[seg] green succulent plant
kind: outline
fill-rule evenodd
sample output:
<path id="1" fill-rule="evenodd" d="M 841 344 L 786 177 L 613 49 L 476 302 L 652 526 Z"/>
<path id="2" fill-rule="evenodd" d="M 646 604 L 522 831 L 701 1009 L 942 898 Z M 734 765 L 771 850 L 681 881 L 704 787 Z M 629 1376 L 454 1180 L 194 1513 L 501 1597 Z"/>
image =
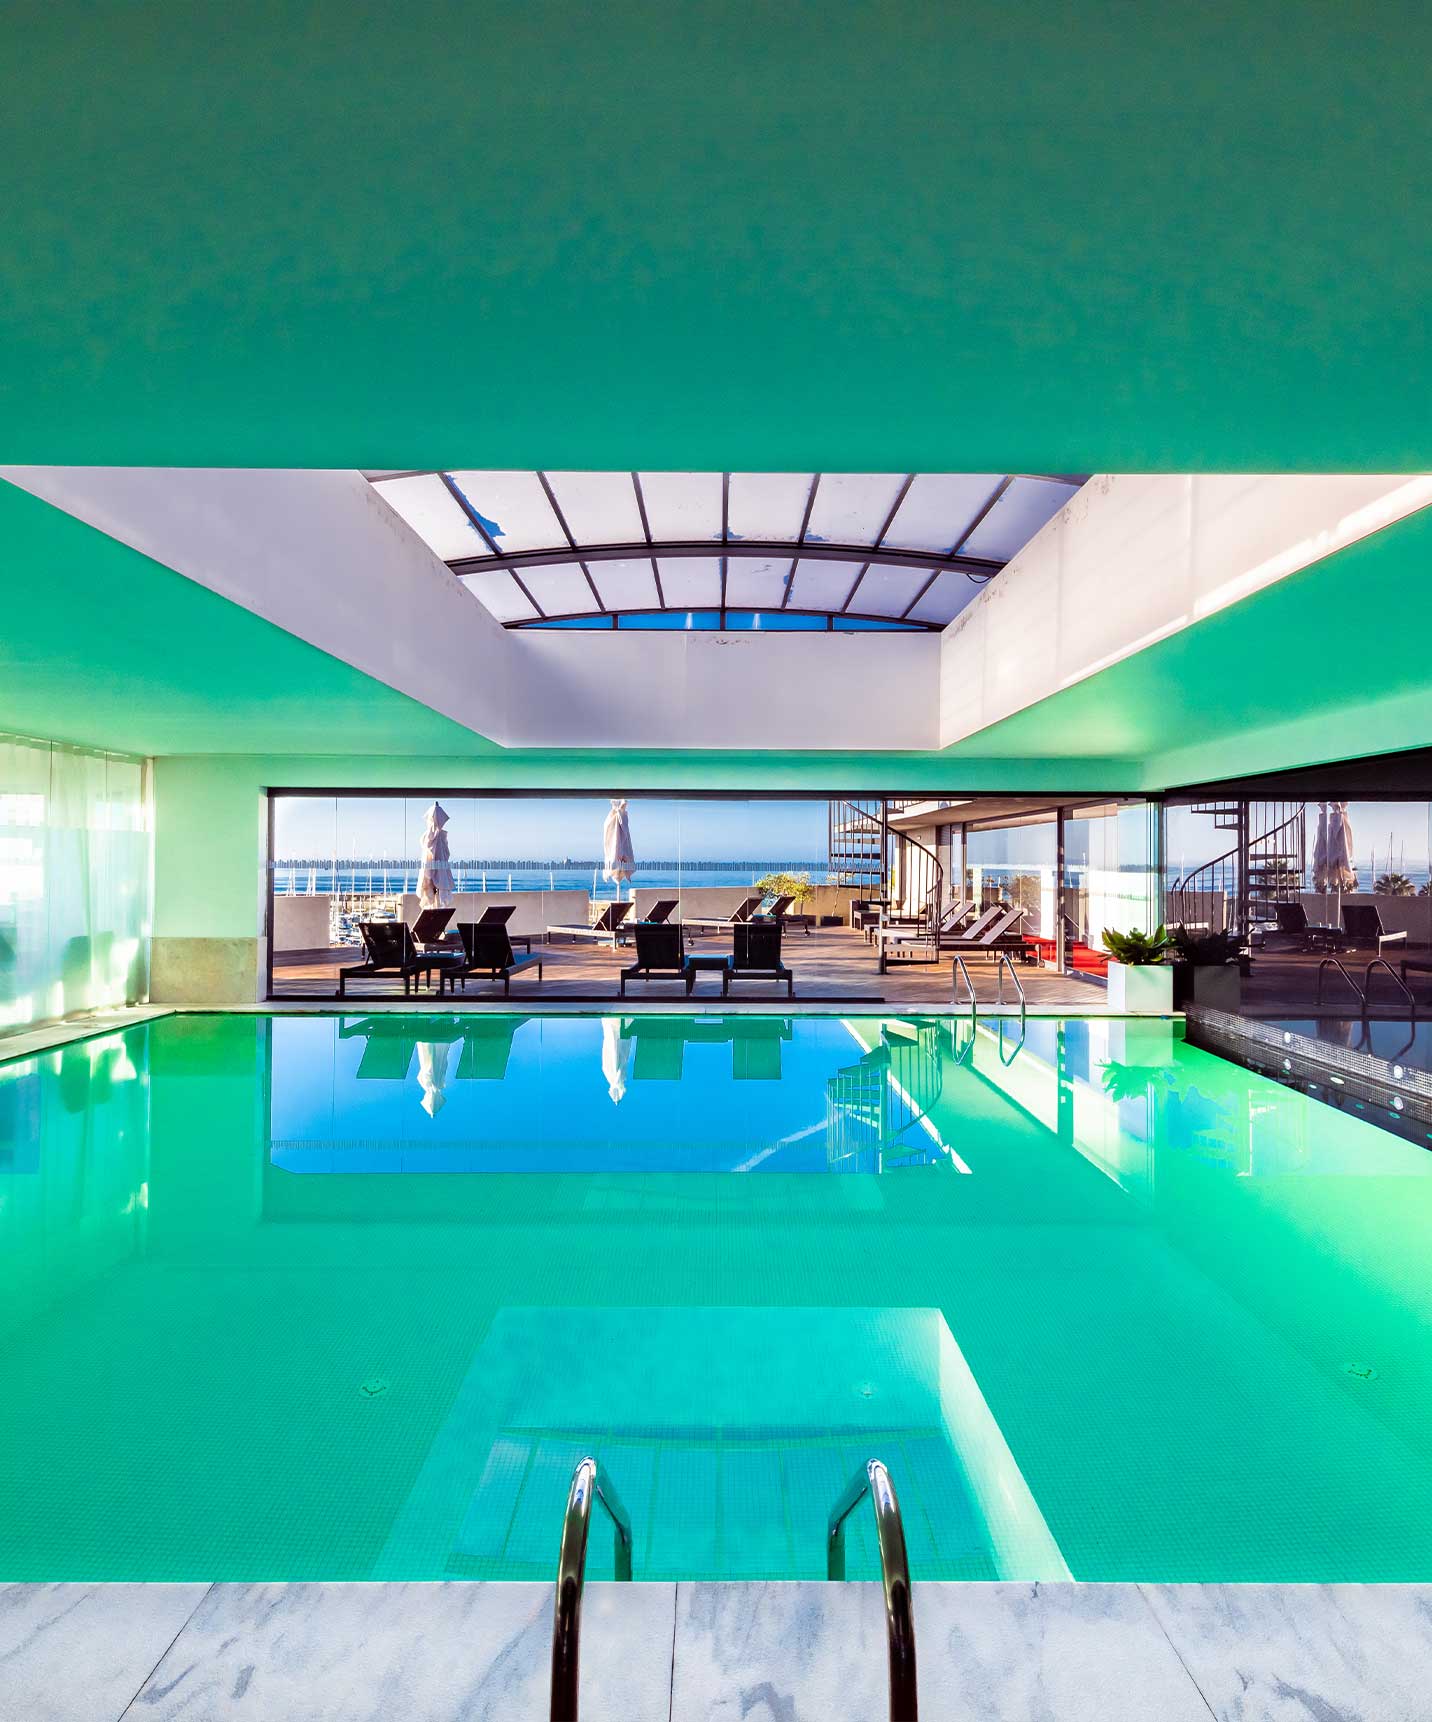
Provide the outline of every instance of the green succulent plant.
<path id="1" fill-rule="evenodd" d="M 1238 959 L 1241 943 L 1235 935 L 1225 932 L 1194 933 L 1182 927 L 1175 927 L 1172 935 L 1176 950 L 1175 960 L 1199 966 L 1223 965 Z"/>
<path id="2" fill-rule="evenodd" d="M 1116 961 L 1128 966 L 1146 966 L 1163 963 L 1174 941 L 1161 923 L 1152 934 L 1135 930 L 1123 933 L 1105 928 L 1102 934 L 1102 945 Z"/>

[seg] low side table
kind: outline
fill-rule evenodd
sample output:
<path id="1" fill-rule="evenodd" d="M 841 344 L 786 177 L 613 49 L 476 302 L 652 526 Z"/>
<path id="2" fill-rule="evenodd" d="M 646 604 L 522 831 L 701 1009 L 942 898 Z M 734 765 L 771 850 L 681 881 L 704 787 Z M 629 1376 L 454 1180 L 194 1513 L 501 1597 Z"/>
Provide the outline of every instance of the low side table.
<path id="1" fill-rule="evenodd" d="M 702 972 L 722 974 L 730 967 L 731 959 L 725 955 L 691 955 L 686 958 L 687 967 L 697 979 Z"/>

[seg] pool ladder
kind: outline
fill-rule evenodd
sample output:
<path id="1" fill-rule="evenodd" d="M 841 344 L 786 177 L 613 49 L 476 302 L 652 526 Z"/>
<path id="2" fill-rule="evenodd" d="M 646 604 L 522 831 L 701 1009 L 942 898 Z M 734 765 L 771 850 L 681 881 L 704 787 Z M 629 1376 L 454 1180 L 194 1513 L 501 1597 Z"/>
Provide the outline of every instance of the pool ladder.
<path id="1" fill-rule="evenodd" d="M 834 1582 L 845 1577 L 845 1524 L 867 1493 L 872 1501 L 881 1566 L 887 1635 L 889 1711 L 890 1722 L 919 1722 L 912 1594 L 903 1524 L 895 1488 L 885 1464 L 872 1458 L 856 1472 L 831 1508 L 827 1531 L 827 1576 Z M 581 1612 L 586 1551 L 593 1499 L 600 1502 L 613 1523 L 615 1540 L 615 1577 L 622 1582 L 632 1580 L 632 1523 L 605 1473 L 591 1455 L 579 1460 L 573 1475 L 564 1516 L 555 1596 L 551 1670 L 550 1722 L 579 1722 L 579 1663 Z"/>

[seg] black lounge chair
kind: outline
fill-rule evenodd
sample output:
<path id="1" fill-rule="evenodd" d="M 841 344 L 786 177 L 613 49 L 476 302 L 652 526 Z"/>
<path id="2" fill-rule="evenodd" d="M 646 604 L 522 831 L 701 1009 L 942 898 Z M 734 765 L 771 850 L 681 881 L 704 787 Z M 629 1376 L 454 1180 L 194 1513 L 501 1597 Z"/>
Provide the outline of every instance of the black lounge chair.
<path id="1" fill-rule="evenodd" d="M 685 925 L 689 928 L 694 927 L 720 930 L 749 923 L 755 915 L 764 899 L 760 893 L 747 897 L 727 916 L 691 916 L 685 918 Z"/>
<path id="2" fill-rule="evenodd" d="M 410 993 L 412 983 L 450 966 L 452 959 L 440 959 L 431 954 L 418 951 L 415 945 L 412 930 L 403 922 L 361 921 L 356 924 L 365 949 L 366 962 L 339 968 L 337 997 L 345 997 L 347 981 L 352 977 L 390 974 L 402 977 L 405 996 Z"/>
<path id="3" fill-rule="evenodd" d="M 722 975 L 722 994 L 728 996 L 732 980 L 773 980 L 786 982 L 788 998 L 793 996 L 793 971 L 781 961 L 781 926 L 779 922 L 753 921 L 735 926 L 733 957 Z"/>
<path id="4" fill-rule="evenodd" d="M 449 922 L 455 912 L 453 908 L 429 908 L 419 912 L 412 926 L 412 933 L 415 945 L 422 951 L 443 946 Z M 452 948 L 449 944 L 446 949 L 451 952 Z"/>
<path id="5" fill-rule="evenodd" d="M 507 927 L 516 910 L 516 905 L 494 905 L 486 908 L 475 924 L 484 927 Z M 512 933 L 509 927 L 509 938 L 514 948 L 519 946 L 525 951 L 530 952 L 532 941 L 531 935 Z"/>
<path id="6" fill-rule="evenodd" d="M 790 895 L 778 895 L 773 900 L 769 908 L 761 910 L 757 916 L 752 918 L 774 920 L 784 925 L 800 925 L 806 936 L 810 935 L 811 916 L 799 913 L 792 913 L 792 905 L 795 899 Z"/>
<path id="7" fill-rule="evenodd" d="M 577 940 L 588 938 L 607 943 L 615 950 L 621 926 L 631 912 L 633 906 L 631 902 L 615 901 L 606 905 L 596 919 L 586 925 L 567 924 L 549 925 L 546 931 L 548 940 L 552 939 L 554 935 L 562 935 Z"/>
<path id="8" fill-rule="evenodd" d="M 646 924 L 666 924 L 678 906 L 679 899 L 659 899 L 651 905 L 647 912 L 640 918 Z"/>
<path id="9" fill-rule="evenodd" d="M 1340 928 L 1309 923 L 1305 909 L 1300 902 L 1285 902 L 1272 905 L 1277 926 L 1269 931 L 1278 940 L 1279 948 L 1306 951 L 1335 951 L 1343 949 L 1346 943 L 1346 936 Z M 1267 947 L 1268 934 L 1264 934 L 1264 946 Z"/>
<path id="10" fill-rule="evenodd" d="M 540 958 L 530 954 L 518 957 L 515 953 L 505 927 L 465 923 L 459 926 L 465 955 L 460 962 L 444 965 L 439 974 L 439 993 L 444 993 L 450 984 L 455 988 L 459 982 L 465 987 L 468 979 L 503 980 L 504 996 L 510 996 L 511 977 L 535 968 L 537 980 L 541 981 L 543 964 Z"/>
<path id="11" fill-rule="evenodd" d="M 1375 904 L 1360 905 L 1344 905 L 1340 911 L 1347 945 L 1352 948 L 1375 947 L 1379 958 L 1387 944 L 1398 943 L 1406 945 L 1407 931 L 1385 932 L 1378 909 Z"/>
<path id="12" fill-rule="evenodd" d="M 638 922 L 632 928 L 636 944 L 636 961 L 621 971 L 619 987 L 620 995 L 625 997 L 628 980 L 655 981 L 684 981 L 687 995 L 691 993 L 695 978 L 695 971 L 685 956 L 683 946 L 683 931 L 680 923 L 652 923 Z"/>

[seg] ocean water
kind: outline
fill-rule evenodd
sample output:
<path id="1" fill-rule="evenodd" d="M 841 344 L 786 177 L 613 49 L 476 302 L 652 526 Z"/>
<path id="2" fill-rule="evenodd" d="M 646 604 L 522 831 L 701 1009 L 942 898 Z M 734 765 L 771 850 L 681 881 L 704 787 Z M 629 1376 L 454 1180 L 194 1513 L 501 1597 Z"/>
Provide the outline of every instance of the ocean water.
<path id="1" fill-rule="evenodd" d="M 602 877 L 599 865 L 483 866 L 454 863 L 455 888 L 460 892 L 505 892 L 522 890 L 585 889 L 601 899 L 630 893 L 633 884 L 639 888 L 667 888 L 744 885 L 773 872 L 805 873 L 816 884 L 828 878 L 826 862 L 753 862 L 640 867 L 634 881 L 620 887 Z M 391 894 L 416 891 L 418 864 L 357 866 L 335 869 L 276 862 L 271 873 L 276 894 L 349 893 Z"/>
<path id="2" fill-rule="evenodd" d="M 827 1509 L 859 1462 L 882 1457 L 900 1493 L 915 1578 L 1427 1581 L 1432 1572 L 1432 1155 L 1181 1042 L 1174 1025 L 1071 1018 L 999 1024 L 924 1017 L 347 1015 L 343 1016 L 177 1016 L 0 1065 L 0 1577 L 11 1579 L 550 1578 L 571 1466 L 589 1450 L 607 1467 L 635 1522 L 637 1577 L 821 1577 Z M 867 1514 L 853 1521 L 850 1575 L 875 1574 Z M 611 1569 L 605 1533 L 590 1546 L 593 1576 Z"/>

